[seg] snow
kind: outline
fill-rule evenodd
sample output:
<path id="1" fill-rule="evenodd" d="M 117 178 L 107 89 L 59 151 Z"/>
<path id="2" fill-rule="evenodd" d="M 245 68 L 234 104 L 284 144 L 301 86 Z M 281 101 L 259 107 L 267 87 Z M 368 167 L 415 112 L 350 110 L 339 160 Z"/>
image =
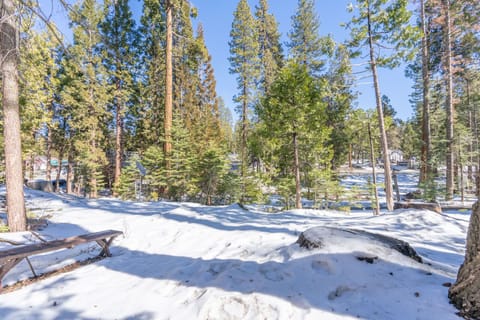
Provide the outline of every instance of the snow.
<path id="1" fill-rule="evenodd" d="M 369 210 L 348 213 L 333 211 L 301 210 L 273 213 L 242 209 L 239 205 L 211 207 L 190 203 L 158 202 L 147 203 L 122 201 L 109 198 L 91 200 L 26 190 L 28 207 L 40 214 L 51 215 L 48 227 L 37 233 L 47 240 L 109 229 L 122 230 L 125 236 L 116 238 L 111 248 L 112 257 L 40 281 L 0 296 L 0 318 L 5 320 L 32 319 L 336 319 L 460 319 L 447 297 L 448 289 L 442 284 L 455 281 L 457 271 L 463 260 L 469 212 L 454 212 L 442 214 L 418 210 L 399 210 L 374 217 Z M 386 235 L 406 241 L 415 248 L 426 264 L 421 264 L 379 243 L 330 228 L 316 228 L 315 235 L 325 240 L 322 248 L 307 250 L 295 243 L 300 233 L 310 228 L 319 226 L 357 229 Z M 100 250 L 95 243 L 30 258 L 36 272 L 40 273 L 97 255 Z M 29 277 L 32 271 L 23 261 L 4 278 L 4 286 Z M 0 233 L 0 238 L 29 243 L 40 241 L 31 233 Z M 355 259 L 359 253 L 379 257 L 373 264 Z M 8 243 L 0 241 L 0 250 L 9 247 Z"/>

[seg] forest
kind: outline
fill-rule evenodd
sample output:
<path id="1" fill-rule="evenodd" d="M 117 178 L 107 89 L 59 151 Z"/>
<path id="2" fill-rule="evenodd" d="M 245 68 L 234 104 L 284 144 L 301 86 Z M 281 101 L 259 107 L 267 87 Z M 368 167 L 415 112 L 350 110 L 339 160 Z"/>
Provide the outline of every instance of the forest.
<path id="1" fill-rule="evenodd" d="M 270 12 L 268 0 L 260 0 L 252 8 L 247 0 L 240 0 L 231 18 L 229 72 L 236 76 L 235 117 L 217 92 L 211 54 L 206 46 L 200 12 L 187 0 L 144 0 L 141 18 L 136 22 L 127 0 L 82 0 L 72 4 L 65 3 L 73 35 L 73 43 L 65 42 L 61 32 L 35 2 L 2 0 L 1 22 L 2 104 L 1 127 L 0 184 L 6 183 L 10 227 L 12 231 L 24 228 L 25 206 L 21 190 L 24 182 L 35 178 L 34 161 L 39 155 L 46 158 L 45 180 L 52 183 L 49 190 L 59 192 L 61 180 L 65 180 L 65 192 L 96 199 L 106 191 L 123 199 L 139 199 L 154 201 L 161 199 L 200 202 L 205 204 L 264 203 L 272 193 L 280 196 L 286 207 L 301 208 L 304 197 L 318 204 L 340 199 L 345 192 L 340 184 L 339 169 L 367 162 L 378 165 L 380 172 L 391 172 L 389 150 L 401 150 L 405 159 L 417 159 L 419 170 L 418 188 L 423 200 L 451 199 L 463 192 L 480 194 L 479 154 L 480 80 L 479 58 L 480 5 L 478 1 L 444 0 L 357 0 L 348 8 L 352 18 L 344 24 L 350 35 L 348 41 L 339 42 L 330 35 L 322 35 L 314 0 L 299 0 L 286 43 L 282 43 L 276 19 Z M 394 104 L 382 92 L 382 79 L 378 75 L 378 68 L 397 68 L 407 66 L 405 72 L 415 82 L 410 99 L 416 114 L 408 120 L 397 119 Z M 354 107 L 357 95 L 354 84 L 364 77 L 371 79 L 377 107 L 371 110 Z M 391 175 L 386 173 L 383 184 L 372 183 L 372 194 L 384 188 L 388 210 L 393 208 L 393 184 Z M 353 65 L 360 63 L 366 67 L 360 75 L 353 71 Z M 52 159 L 57 159 L 57 166 L 52 168 Z"/>

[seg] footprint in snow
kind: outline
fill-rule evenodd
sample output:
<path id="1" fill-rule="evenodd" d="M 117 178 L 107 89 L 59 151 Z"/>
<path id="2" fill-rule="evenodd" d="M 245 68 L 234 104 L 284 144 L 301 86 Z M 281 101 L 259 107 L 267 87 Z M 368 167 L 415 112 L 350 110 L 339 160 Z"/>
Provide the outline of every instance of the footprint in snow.
<path id="1" fill-rule="evenodd" d="M 332 268 L 329 262 L 327 261 L 319 260 L 315 260 L 311 262 L 311 268 L 315 271 L 319 273 L 324 273 L 331 274 L 333 273 Z"/>
<path id="2" fill-rule="evenodd" d="M 242 298 L 233 296 L 229 296 L 231 297 L 226 297 L 209 299 L 200 312 L 199 319 L 224 319 L 239 320 L 244 319 L 249 311 L 249 303 L 245 302 Z"/>
<path id="3" fill-rule="evenodd" d="M 227 268 L 228 267 L 226 263 L 212 263 L 211 265 L 210 263 L 209 269 L 206 271 L 209 273 L 213 276 L 215 277 L 219 275 L 220 273 L 224 272 Z"/>
<path id="4" fill-rule="evenodd" d="M 277 281 L 275 282 L 281 281 L 285 279 L 285 277 L 289 276 L 289 275 L 276 268 L 268 267 L 261 267 L 260 269 L 260 273 L 267 279 L 273 281 Z"/>

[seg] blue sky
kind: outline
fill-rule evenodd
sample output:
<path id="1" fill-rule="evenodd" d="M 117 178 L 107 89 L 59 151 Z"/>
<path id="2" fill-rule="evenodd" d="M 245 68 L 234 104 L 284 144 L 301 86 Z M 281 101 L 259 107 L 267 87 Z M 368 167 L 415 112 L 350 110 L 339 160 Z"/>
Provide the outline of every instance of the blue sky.
<path id="1" fill-rule="evenodd" d="M 233 16 L 238 0 L 189 0 L 198 10 L 198 16 L 195 22 L 200 22 L 204 25 L 205 40 L 209 51 L 212 56 L 212 61 L 217 81 L 217 92 L 224 100 L 226 105 L 233 110 L 235 106 L 232 98 L 237 93 L 235 75 L 229 73 L 229 48 L 228 44 Z M 380 69 L 379 76 L 381 92 L 389 97 L 393 106 L 397 112 L 397 117 L 405 120 L 414 114 L 408 98 L 412 90 L 412 80 L 405 77 L 403 67 L 395 70 Z M 331 34 L 337 42 L 341 42 L 348 38 L 349 34 L 340 24 L 349 21 L 351 17 L 346 8 L 351 1 L 347 0 L 316 0 L 317 11 L 320 21 L 320 31 L 321 35 Z M 270 11 L 276 16 L 283 42 L 288 42 L 287 34 L 291 27 L 291 18 L 294 14 L 297 6 L 297 0 L 269 0 Z M 367 109 L 375 107 L 374 91 L 370 78 L 360 80 L 356 90 L 360 93 L 356 106 Z M 54 5 L 54 16 L 57 16 L 57 22 L 62 30 L 66 30 L 65 15 L 58 5 Z M 131 5 L 135 16 L 140 16 L 143 3 L 138 0 L 131 0 Z M 253 11 L 258 0 L 249 0 L 250 7 Z M 47 8 L 51 8 L 50 0 L 41 0 Z M 65 34 L 69 37 L 68 30 Z"/>

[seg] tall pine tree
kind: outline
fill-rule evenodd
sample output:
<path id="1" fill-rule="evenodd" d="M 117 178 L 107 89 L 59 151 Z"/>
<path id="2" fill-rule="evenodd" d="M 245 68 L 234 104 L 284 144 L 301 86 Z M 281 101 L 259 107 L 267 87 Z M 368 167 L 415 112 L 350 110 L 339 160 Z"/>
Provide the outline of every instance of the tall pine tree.
<path id="1" fill-rule="evenodd" d="M 255 87 L 255 82 L 258 76 L 258 39 L 257 35 L 256 24 L 247 1 L 245 0 L 240 0 L 234 13 L 234 18 L 230 35 L 231 39 L 229 43 L 230 49 L 230 73 L 237 75 L 237 88 L 240 92 L 235 96 L 235 100 L 239 105 L 238 109 L 240 114 L 241 130 L 240 128 L 241 139 L 240 146 L 242 189 L 242 194 L 245 194 L 245 180 L 248 172 L 246 172 L 248 163 L 247 154 L 247 132 L 249 124 L 249 110 L 253 102 Z M 242 201 L 244 200 L 242 195 Z"/>
<path id="2" fill-rule="evenodd" d="M 124 125 L 125 119 L 135 99 L 133 95 L 135 92 L 134 84 L 136 55 L 135 47 L 138 43 L 138 39 L 132 14 L 128 4 L 128 0 L 116 0 L 114 1 L 105 1 L 104 6 L 105 16 L 100 25 L 100 30 L 102 38 L 101 51 L 103 58 L 103 62 L 107 70 L 109 76 L 109 80 L 112 90 L 110 103 L 111 107 L 110 111 L 114 116 L 114 120 L 113 124 L 115 140 L 114 155 L 114 176 L 113 191 L 118 186 L 120 179 L 123 155 L 124 151 Z"/>

